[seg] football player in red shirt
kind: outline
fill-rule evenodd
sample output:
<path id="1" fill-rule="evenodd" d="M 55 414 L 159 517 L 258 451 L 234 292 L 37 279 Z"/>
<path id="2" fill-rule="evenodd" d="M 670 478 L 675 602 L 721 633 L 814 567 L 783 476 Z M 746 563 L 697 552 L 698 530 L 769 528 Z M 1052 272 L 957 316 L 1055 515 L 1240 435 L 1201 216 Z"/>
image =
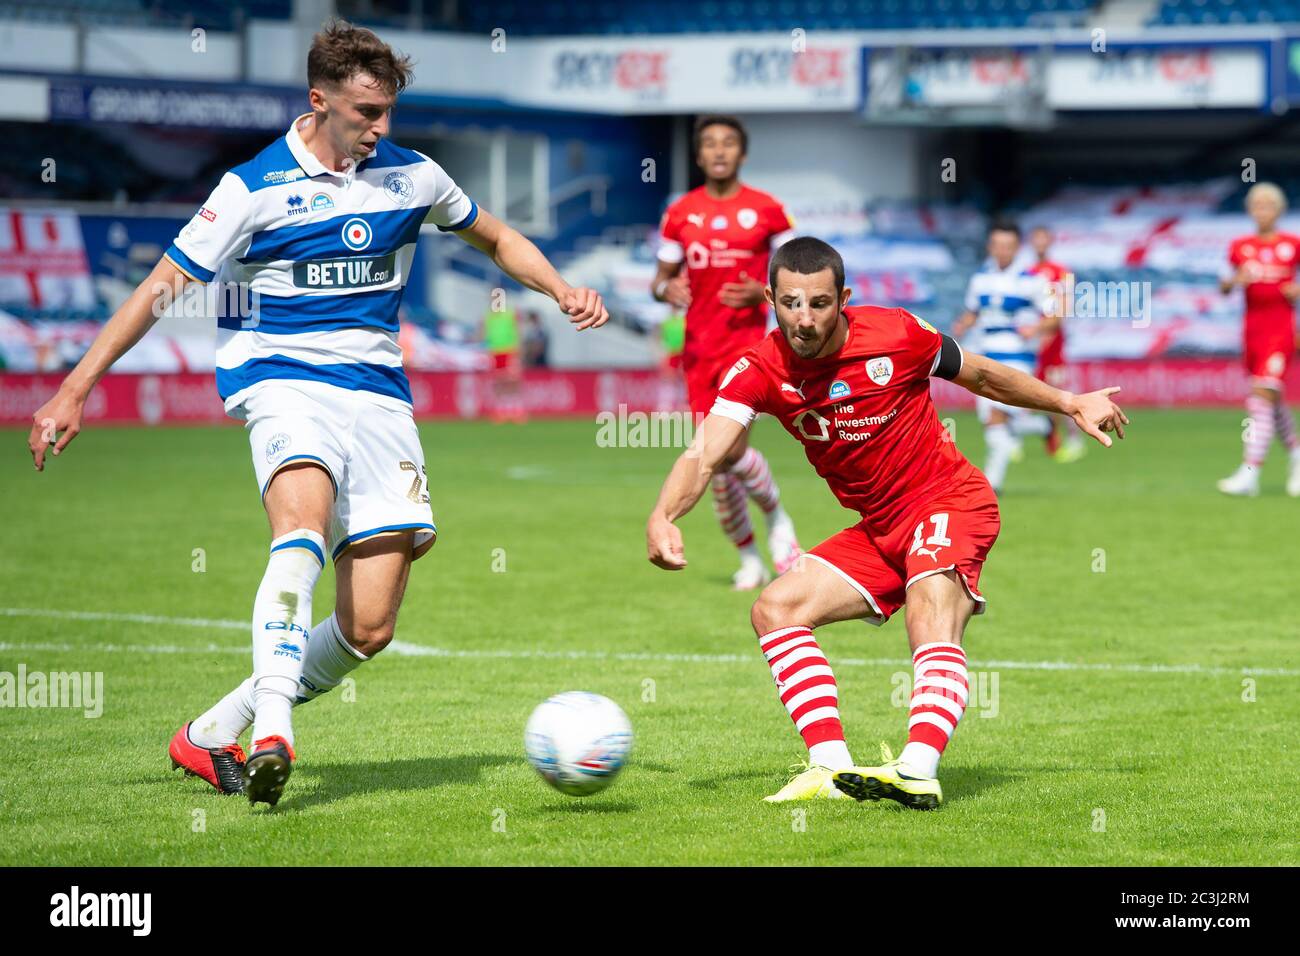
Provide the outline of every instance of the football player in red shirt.
<path id="1" fill-rule="evenodd" d="M 761 340 L 768 329 L 763 282 L 771 249 L 789 236 L 793 223 L 776 198 L 740 183 L 738 175 L 747 150 L 747 135 L 739 119 L 709 114 L 696 121 L 693 145 L 697 162 L 707 181 L 668 207 L 662 221 L 658 271 L 651 290 L 655 298 L 687 311 L 683 363 L 689 402 L 697 427 L 712 406 L 721 377 L 742 351 Z M 758 589 L 771 578 L 755 546 L 747 499 L 754 498 L 767 518 L 769 552 L 778 575 L 793 565 L 800 552 L 793 524 L 780 503 L 780 496 L 766 459 L 741 435 L 712 478 L 713 505 L 724 532 L 740 551 L 741 566 L 732 579 L 736 590 Z"/>
<path id="2" fill-rule="evenodd" d="M 1251 389 L 1246 401 L 1249 422 L 1243 433 L 1244 461 L 1234 474 L 1218 482 L 1219 491 L 1229 495 L 1254 496 L 1259 494 L 1259 473 L 1275 433 L 1290 453 L 1287 494 L 1300 498 L 1300 442 L 1291 413 L 1284 401 L 1284 378 L 1295 350 L 1294 304 L 1300 291 L 1296 281 L 1297 254 L 1300 249 L 1300 237 L 1276 230 L 1276 222 L 1286 210 L 1286 195 L 1273 183 L 1257 183 L 1247 193 L 1246 208 L 1258 227 L 1256 234 L 1235 239 L 1229 247 L 1229 266 L 1219 285 L 1224 294 L 1239 286 L 1245 293 L 1244 359 Z"/>
<path id="3" fill-rule="evenodd" d="M 1048 255 L 1054 237 L 1046 226 L 1036 226 L 1030 233 L 1030 243 L 1036 259 L 1029 269 L 1034 275 L 1042 275 L 1056 293 L 1051 299 L 1055 306 L 1052 313 L 1044 316 L 1040 329 L 1043 339 L 1038 358 L 1036 377 L 1058 388 L 1067 387 L 1068 369 L 1064 355 L 1065 336 L 1064 321 L 1064 303 L 1061 298 L 1069 271 L 1061 264 L 1050 259 Z M 1060 462 L 1067 463 L 1078 460 L 1086 452 L 1082 434 L 1068 423 L 1061 422 L 1054 416 L 1049 416 L 1050 429 L 1046 438 L 1047 452 Z M 1062 443 L 1061 436 L 1062 426 L 1067 433 Z"/>
<path id="4" fill-rule="evenodd" d="M 1106 447 L 1129 421 L 1110 397 L 1118 387 L 1075 396 L 983 356 L 963 352 L 954 340 L 902 309 L 850 306 L 841 257 L 823 241 L 805 236 L 784 244 L 772 257 L 767 298 L 775 306 L 779 327 L 732 365 L 694 443 L 674 464 L 647 524 L 648 557 L 661 569 L 685 568 L 681 533 L 674 523 L 696 503 L 733 444 L 759 412 L 771 413 L 804 446 L 808 459 L 844 506 L 861 514 L 861 521 L 816 546 L 788 572 L 766 587 L 752 609 L 751 621 L 783 702 L 809 750 L 809 767 L 771 797 L 770 801 L 850 796 L 860 800 L 888 798 L 918 809 L 933 809 L 943 800 L 937 777 L 938 760 L 964 710 L 968 691 L 962 635 L 968 618 L 985 610 L 978 584 L 982 564 L 1000 529 L 997 500 L 986 479 L 958 450 L 939 420 L 930 396 L 930 376 L 949 378 L 980 396 L 1003 403 L 1067 415 Z M 821 625 L 858 618 L 880 625 L 903 606 L 915 672 L 906 746 L 896 761 L 887 752 L 880 767 L 855 766 L 845 743 L 834 675 L 812 632 Z"/>

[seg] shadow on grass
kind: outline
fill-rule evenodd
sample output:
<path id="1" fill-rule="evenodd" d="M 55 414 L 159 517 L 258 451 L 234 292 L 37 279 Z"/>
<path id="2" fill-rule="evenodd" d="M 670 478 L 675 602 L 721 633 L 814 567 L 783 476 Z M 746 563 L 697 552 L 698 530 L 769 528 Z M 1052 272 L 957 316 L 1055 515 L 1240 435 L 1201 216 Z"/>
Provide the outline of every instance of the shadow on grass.
<path id="1" fill-rule="evenodd" d="M 784 772 L 784 768 L 769 769 L 755 768 L 690 780 L 687 784 L 694 789 L 709 791 L 717 790 L 721 784 L 737 781 L 744 781 L 762 778 L 775 782 L 772 790 L 778 789 L 783 784 L 790 774 Z"/>
<path id="2" fill-rule="evenodd" d="M 313 763 L 295 768 L 295 774 L 316 784 L 317 790 L 300 794 L 293 793 L 293 779 L 288 785 L 285 798 L 275 809 L 279 811 L 296 811 L 342 799 L 355 794 L 373 795 L 389 791 L 417 790 L 448 785 L 477 783 L 483 771 L 500 766 L 510 765 L 517 766 L 523 763 L 519 756 L 494 754 L 472 754 L 384 761 L 371 761 L 340 763 Z"/>
<path id="3" fill-rule="evenodd" d="M 639 807 L 634 803 L 627 801 L 610 802 L 599 798 L 575 798 L 568 799 L 562 803 L 557 803 L 549 805 L 545 808 L 547 812 L 558 814 L 624 814 L 637 811 Z"/>

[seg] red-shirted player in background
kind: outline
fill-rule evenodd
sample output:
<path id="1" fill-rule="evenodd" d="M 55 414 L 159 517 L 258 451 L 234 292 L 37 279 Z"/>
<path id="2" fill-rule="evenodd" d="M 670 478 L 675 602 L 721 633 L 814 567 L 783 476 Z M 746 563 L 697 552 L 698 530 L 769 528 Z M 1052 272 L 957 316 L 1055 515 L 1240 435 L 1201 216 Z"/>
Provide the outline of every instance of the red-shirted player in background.
<path id="1" fill-rule="evenodd" d="M 1233 240 L 1229 249 L 1229 267 L 1219 284 L 1223 294 L 1242 286 L 1245 295 L 1244 358 L 1251 388 L 1246 403 L 1249 421 L 1243 433 L 1244 461 L 1234 474 L 1218 482 L 1218 490 L 1229 495 L 1254 496 L 1259 494 L 1259 473 L 1275 433 L 1290 453 L 1287 494 L 1300 498 L 1300 443 L 1292 415 L 1285 403 L 1283 381 L 1295 350 L 1294 304 L 1300 291 L 1295 279 L 1300 237 L 1275 230 L 1276 222 L 1286 210 L 1286 195 L 1273 183 L 1257 183 L 1246 194 L 1246 209 L 1258 226 L 1258 233 Z"/>
<path id="2" fill-rule="evenodd" d="M 844 506 L 861 514 L 862 521 L 822 542 L 761 593 L 750 616 L 783 702 L 809 750 L 809 766 L 768 801 L 851 795 L 859 800 L 889 798 L 918 809 L 933 809 L 943 800 L 937 777 L 938 760 L 964 710 L 968 690 L 962 635 L 968 619 L 985 608 L 977 586 L 982 564 L 999 531 L 998 501 L 984 476 L 958 451 L 940 422 L 930 396 L 930 375 L 948 378 L 987 399 L 1067 415 L 1106 447 L 1111 429 L 1123 437 L 1124 412 L 1109 399 L 1117 387 L 1075 396 L 980 355 L 963 353 L 955 341 L 904 310 L 846 306 L 850 298 L 839 253 L 821 240 L 806 236 L 786 243 L 773 255 L 767 297 L 775 306 L 779 327 L 731 366 L 693 446 L 674 464 L 647 524 L 649 560 L 668 571 L 685 567 L 681 534 L 674 522 L 693 507 L 732 446 L 759 412 L 772 413 L 804 446 L 808 459 Z M 836 680 L 811 631 L 821 625 L 855 618 L 881 624 L 903 606 L 915 672 L 906 746 L 896 761 L 887 752 L 881 767 L 854 767 L 840 723 Z"/>
<path id="3" fill-rule="evenodd" d="M 1065 359 L 1064 303 L 1060 301 L 1059 294 L 1053 298 L 1057 313 L 1044 317 L 1044 324 L 1040 328 L 1044 336 L 1037 362 L 1036 377 L 1058 388 L 1067 387 L 1068 371 Z M 1030 242 L 1036 260 L 1028 267 L 1031 273 L 1043 276 L 1054 290 L 1063 290 L 1069 271 L 1061 264 L 1048 258 L 1048 254 L 1054 238 L 1046 226 L 1037 226 L 1030 233 Z M 1050 429 L 1046 438 L 1047 453 L 1060 462 L 1065 463 L 1076 461 L 1086 453 L 1082 435 L 1074 425 L 1049 415 Z M 1063 442 L 1061 434 L 1063 429 L 1067 432 Z"/>
<path id="4" fill-rule="evenodd" d="M 655 298 L 687 311 L 683 364 L 689 403 L 697 424 L 711 409 L 721 377 L 743 351 L 761 340 L 767 331 L 767 307 L 763 291 L 770 251 L 788 237 L 793 225 L 781 204 L 772 196 L 739 183 L 738 173 L 747 151 L 747 134 L 735 117 L 710 115 L 696 120 L 693 146 L 696 160 L 707 180 L 704 185 L 689 192 L 666 210 L 662 221 L 658 271 L 651 290 Z M 736 590 L 754 590 L 771 580 L 755 544 L 747 500 L 752 497 L 764 512 L 768 527 L 768 546 L 777 574 L 784 573 L 801 554 L 792 521 L 780 505 L 780 496 L 766 459 L 742 437 L 728 453 L 712 478 L 714 509 L 724 532 L 740 551 L 741 566 L 732 579 Z"/>

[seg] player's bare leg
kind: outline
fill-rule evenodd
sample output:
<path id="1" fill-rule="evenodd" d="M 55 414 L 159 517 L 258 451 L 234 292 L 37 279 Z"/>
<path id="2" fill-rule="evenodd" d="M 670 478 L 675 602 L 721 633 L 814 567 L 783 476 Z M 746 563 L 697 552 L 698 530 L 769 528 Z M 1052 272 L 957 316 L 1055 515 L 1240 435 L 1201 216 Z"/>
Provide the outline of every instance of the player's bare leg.
<path id="1" fill-rule="evenodd" d="M 303 668 L 293 706 L 305 704 L 339 686 L 352 671 L 388 645 L 392 637 L 397 613 L 408 581 L 414 532 L 403 532 L 362 540 L 346 550 L 336 562 L 336 611 L 313 627 L 303 658 Z M 242 784 L 227 789 L 227 773 L 220 772 L 225 755 L 239 751 L 239 770 L 244 762 L 237 740 L 254 721 L 253 676 L 249 677 L 209 710 L 182 729 L 205 745 L 200 754 L 207 754 L 209 746 L 216 759 L 196 759 L 190 772 L 199 774 L 223 792 L 242 792 Z M 214 764 L 214 773 L 203 773 L 209 763 Z M 178 742 L 173 740 L 173 760 Z"/>
<path id="2" fill-rule="evenodd" d="M 831 780 L 832 772 L 853 766 L 839 716 L 838 689 L 832 669 L 812 633 L 815 627 L 839 621 L 871 617 L 874 611 L 861 594 L 827 566 L 805 556 L 796 561 L 795 566 L 766 587 L 751 610 L 751 621 L 782 701 L 808 749 L 808 765 L 776 793 L 764 799 L 769 802 L 840 797 Z"/>
<path id="3" fill-rule="evenodd" d="M 269 482 L 264 500 L 272 535 L 268 565 L 255 601 L 253 615 L 253 675 L 217 703 L 175 734 L 169 749 L 174 765 L 202 776 L 224 793 L 247 791 L 250 763 L 257 757 L 256 769 L 268 768 L 251 799 L 274 804 L 280 793 L 272 784 L 277 777 L 281 788 L 293 758 L 293 739 L 289 711 L 296 699 L 311 619 L 311 596 L 325 560 L 324 534 L 334 501 L 333 483 L 327 471 L 310 462 L 295 462 L 281 469 Z M 253 754 L 245 761 L 237 740 L 250 723 L 255 723 Z M 233 760 L 241 778 L 236 785 L 226 765 Z"/>
<path id="4" fill-rule="evenodd" d="M 312 593 L 326 561 L 325 535 L 334 500 L 334 485 L 328 472 L 313 463 L 301 462 L 288 465 L 271 479 L 263 498 L 272 533 L 270 557 L 253 609 L 253 730 L 251 751 L 243 770 L 244 791 L 252 803 L 276 804 L 295 760 L 291 710 L 297 696 L 305 649 L 312 625 Z"/>
<path id="5" fill-rule="evenodd" d="M 778 576 L 790 569 L 801 553 L 792 521 L 780 503 L 780 493 L 764 456 L 749 445 L 747 433 L 742 435 L 725 459 L 712 481 L 715 512 L 724 531 L 740 551 L 741 567 L 732 578 L 735 590 L 753 590 L 766 584 L 771 578 L 755 545 L 747 500 L 752 497 L 760 506 L 767 522 L 769 551 Z"/>
<path id="6" fill-rule="evenodd" d="M 1279 410 L 1283 408 L 1280 390 L 1254 384 L 1246 399 L 1247 418 L 1242 431 L 1243 462 L 1233 474 L 1217 483 L 1217 489 L 1226 495 L 1252 497 L 1259 495 L 1259 475 L 1279 422 Z M 1299 459 L 1293 449 L 1291 473 L 1292 478 L 1300 474 Z M 1288 493 L 1291 493 L 1292 481 L 1288 480 Z M 1299 483 L 1294 494 L 1300 495 Z M 1294 437 L 1294 425 L 1290 432 Z"/>
<path id="7" fill-rule="evenodd" d="M 835 773 L 834 782 L 839 789 L 859 800 L 891 799 L 913 809 L 936 809 L 942 801 L 942 792 L 937 777 L 939 759 L 964 711 L 967 700 L 967 671 L 961 636 L 977 604 L 958 579 L 956 570 L 929 575 L 914 582 L 907 590 L 905 609 L 909 641 L 915 674 L 909 715 L 908 741 L 897 760 L 883 747 L 881 767 L 855 767 Z"/>

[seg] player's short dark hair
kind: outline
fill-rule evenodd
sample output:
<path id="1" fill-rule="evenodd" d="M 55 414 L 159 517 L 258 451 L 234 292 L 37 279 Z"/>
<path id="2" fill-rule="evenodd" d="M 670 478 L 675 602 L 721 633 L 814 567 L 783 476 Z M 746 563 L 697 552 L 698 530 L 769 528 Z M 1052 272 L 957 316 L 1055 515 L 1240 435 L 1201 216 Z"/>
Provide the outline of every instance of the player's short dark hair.
<path id="1" fill-rule="evenodd" d="M 736 131 L 739 136 L 742 156 L 747 154 L 748 140 L 747 132 L 741 121 L 735 116 L 720 114 L 707 114 L 697 117 L 694 124 L 692 138 L 693 155 L 698 156 L 701 144 L 703 130 L 710 126 L 719 125 L 728 127 Z"/>
<path id="2" fill-rule="evenodd" d="M 309 87 L 336 86 L 361 73 L 369 74 L 388 95 L 396 96 L 404 90 L 413 77 L 411 57 L 398 54 L 372 31 L 333 17 L 314 37 L 306 61 Z"/>
<path id="3" fill-rule="evenodd" d="M 769 265 L 769 284 L 775 293 L 778 270 L 783 269 L 801 275 L 815 274 L 829 268 L 834 276 L 837 292 L 842 292 L 846 280 L 842 256 L 829 243 L 814 237 L 806 236 L 793 238 L 781 245 L 771 257 Z"/>
<path id="4" fill-rule="evenodd" d="M 1019 225 L 1014 220 L 1007 218 L 996 218 L 990 224 L 988 228 L 988 234 L 990 235 L 995 232 L 1009 232 L 1015 235 L 1018 240 L 1021 238 L 1021 231 Z"/>

